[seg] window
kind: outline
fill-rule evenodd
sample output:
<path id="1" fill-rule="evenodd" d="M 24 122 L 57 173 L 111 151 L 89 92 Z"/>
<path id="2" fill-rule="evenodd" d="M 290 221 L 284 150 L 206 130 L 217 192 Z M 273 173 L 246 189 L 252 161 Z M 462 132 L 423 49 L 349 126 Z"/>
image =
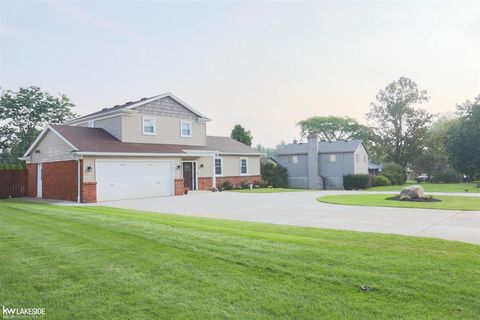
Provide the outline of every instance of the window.
<path id="1" fill-rule="evenodd" d="M 156 133 L 156 124 L 155 117 L 143 117 L 143 135 L 155 135 Z"/>
<path id="2" fill-rule="evenodd" d="M 246 158 L 241 158 L 240 161 L 240 174 L 243 175 L 247 175 L 248 173 L 248 162 Z"/>
<path id="3" fill-rule="evenodd" d="M 296 155 L 292 155 L 288 156 L 288 162 L 292 164 L 297 164 L 298 162 L 298 156 Z"/>
<path id="4" fill-rule="evenodd" d="M 192 137 L 192 122 L 190 121 L 181 121 L 181 137 Z"/>
<path id="5" fill-rule="evenodd" d="M 88 120 L 88 127 L 93 128 L 95 127 L 95 121 L 94 120 L 90 120 L 89 122 Z"/>
<path id="6" fill-rule="evenodd" d="M 364 160 L 365 164 L 367 161 L 367 157 L 368 156 L 364 155 Z"/>
<path id="7" fill-rule="evenodd" d="M 329 162 L 333 163 L 336 162 L 336 154 L 325 154 L 325 162 Z"/>
<path id="8" fill-rule="evenodd" d="M 215 175 L 219 176 L 222 175 L 223 175 L 223 159 L 221 158 L 215 158 Z"/>

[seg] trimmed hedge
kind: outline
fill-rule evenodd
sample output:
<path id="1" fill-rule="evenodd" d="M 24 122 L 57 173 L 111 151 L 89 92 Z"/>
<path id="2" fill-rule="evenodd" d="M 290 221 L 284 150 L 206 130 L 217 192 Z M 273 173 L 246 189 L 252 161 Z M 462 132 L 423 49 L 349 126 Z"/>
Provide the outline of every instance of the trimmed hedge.
<path id="1" fill-rule="evenodd" d="M 373 177 L 372 182 L 372 186 L 387 186 L 391 185 L 391 181 L 386 177 L 382 175 L 377 176 Z"/>
<path id="2" fill-rule="evenodd" d="M 348 190 L 367 189 L 369 186 L 369 176 L 365 174 L 349 174 L 351 175 L 346 175 L 343 177 L 343 181 L 344 189 Z"/>

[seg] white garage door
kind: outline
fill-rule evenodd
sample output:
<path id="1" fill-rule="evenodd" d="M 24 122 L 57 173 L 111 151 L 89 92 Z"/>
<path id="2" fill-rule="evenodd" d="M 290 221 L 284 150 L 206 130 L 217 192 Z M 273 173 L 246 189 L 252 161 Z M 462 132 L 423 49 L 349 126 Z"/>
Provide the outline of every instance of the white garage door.
<path id="1" fill-rule="evenodd" d="M 173 161 L 126 161 L 96 160 L 97 201 L 101 201 L 125 199 L 149 197 L 166 196 L 173 195 L 174 191 L 173 176 Z"/>

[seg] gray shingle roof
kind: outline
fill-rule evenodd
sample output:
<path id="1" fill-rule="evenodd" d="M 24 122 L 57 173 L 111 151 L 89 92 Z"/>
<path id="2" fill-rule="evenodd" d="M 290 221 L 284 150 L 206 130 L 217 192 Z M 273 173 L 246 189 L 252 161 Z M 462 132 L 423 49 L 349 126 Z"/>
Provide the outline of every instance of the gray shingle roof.
<path id="1" fill-rule="evenodd" d="M 165 144 L 139 143 L 130 143 L 122 142 L 103 129 L 99 128 L 94 128 L 63 125 L 51 125 L 51 127 L 77 148 L 81 152 L 107 152 L 130 153 L 167 153 L 178 154 L 187 153 L 183 150 L 213 150 L 227 153 L 250 154 L 259 154 L 256 150 L 251 148 L 228 137 L 219 137 L 207 136 L 207 146 L 198 146 Z"/>
<path id="2" fill-rule="evenodd" d="M 345 141 L 323 142 L 318 142 L 318 147 L 319 153 L 332 153 L 349 152 L 353 152 L 362 144 L 362 140 L 352 140 L 350 141 Z M 305 154 L 308 152 L 308 143 L 298 143 L 296 144 L 289 144 L 284 146 L 278 153 L 280 155 Z"/>
<path id="3" fill-rule="evenodd" d="M 261 154 L 256 150 L 229 137 L 213 136 L 207 136 L 207 144 L 210 150 L 217 150 L 224 153 L 232 153 L 249 154 L 253 154 L 257 155 Z"/>

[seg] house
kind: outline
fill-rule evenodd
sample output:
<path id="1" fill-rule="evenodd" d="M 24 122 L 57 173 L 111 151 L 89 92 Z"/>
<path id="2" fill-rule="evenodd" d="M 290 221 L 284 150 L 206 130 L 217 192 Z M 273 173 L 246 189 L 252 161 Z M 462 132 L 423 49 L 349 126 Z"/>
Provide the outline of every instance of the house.
<path id="1" fill-rule="evenodd" d="M 377 164 L 373 162 L 369 162 L 368 167 L 369 174 L 372 176 L 377 176 L 381 174 L 383 170 L 383 164 Z"/>
<path id="2" fill-rule="evenodd" d="M 310 136 L 307 143 L 299 143 L 295 141 L 291 144 L 286 145 L 278 151 L 277 160 L 279 164 L 287 168 L 288 172 L 288 182 L 290 187 L 297 188 L 320 189 L 343 189 L 343 176 L 349 174 L 368 174 L 368 153 L 366 148 L 361 140 L 325 142 L 319 142 L 316 136 Z"/>
<path id="3" fill-rule="evenodd" d="M 98 111 L 75 119 L 61 125 L 48 125 L 39 135 L 21 159 L 27 162 L 29 184 L 28 196 L 50 199 L 59 199 L 83 202 L 91 202 L 134 198 L 179 195 L 184 194 L 185 189 L 194 190 L 210 190 L 227 180 L 236 185 L 260 181 L 260 153 L 253 149 L 228 137 L 207 136 L 207 123 L 211 120 L 172 94 L 166 93 Z"/>

